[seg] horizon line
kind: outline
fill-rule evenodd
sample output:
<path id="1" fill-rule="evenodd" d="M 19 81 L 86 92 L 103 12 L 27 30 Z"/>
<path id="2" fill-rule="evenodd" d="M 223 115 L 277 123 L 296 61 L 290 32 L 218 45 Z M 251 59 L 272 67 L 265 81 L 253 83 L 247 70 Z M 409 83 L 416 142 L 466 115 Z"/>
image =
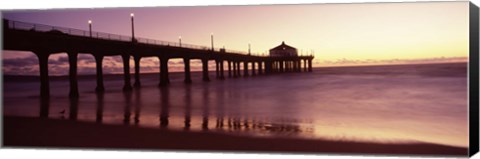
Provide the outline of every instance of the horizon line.
<path id="1" fill-rule="evenodd" d="M 457 64 L 464 63 L 468 65 L 469 61 L 453 61 L 451 62 L 442 62 L 422 63 L 400 63 L 380 64 L 371 64 L 373 63 L 362 65 L 340 65 L 320 66 L 316 66 L 312 67 L 313 69 L 326 68 L 332 68 L 353 67 L 365 67 L 386 66 L 394 66 L 415 65 L 425 65 L 446 64 Z M 25 75 L 17 74 L 6 74 L 2 71 L 3 76 L 31 76 L 38 77 L 41 75 L 33 75 L 23 74 Z M 106 73 L 103 75 L 123 75 L 123 73 L 121 72 L 116 72 L 112 73 Z M 68 74 L 65 74 L 61 75 L 48 75 L 51 77 L 65 77 L 69 76 Z M 94 73 L 90 73 L 92 74 L 76 74 L 79 76 L 92 76 L 97 75 Z M 158 73 L 160 72 L 140 72 L 140 74 L 153 74 Z M 169 71 L 169 73 L 182 73 L 185 71 Z M 201 70 L 192 70 L 191 73 L 203 72 Z M 210 70 L 207 72 L 215 72 L 215 70 Z M 131 73 L 129 74 L 133 75 L 136 73 Z M 228 70 L 223 71 L 228 73 Z M 242 68 L 239 70 L 243 70 L 243 66 Z M 249 71 L 251 71 L 250 68 Z"/>

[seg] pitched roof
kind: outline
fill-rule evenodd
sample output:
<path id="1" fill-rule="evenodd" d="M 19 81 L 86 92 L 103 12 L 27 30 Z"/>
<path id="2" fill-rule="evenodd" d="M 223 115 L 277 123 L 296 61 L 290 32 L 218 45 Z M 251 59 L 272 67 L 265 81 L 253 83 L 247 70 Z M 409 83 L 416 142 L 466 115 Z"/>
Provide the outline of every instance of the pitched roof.
<path id="1" fill-rule="evenodd" d="M 291 49 L 295 49 L 296 51 L 296 48 L 290 46 L 285 44 L 283 40 L 282 43 L 282 44 L 274 48 L 270 49 L 271 50 L 278 50 Z"/>

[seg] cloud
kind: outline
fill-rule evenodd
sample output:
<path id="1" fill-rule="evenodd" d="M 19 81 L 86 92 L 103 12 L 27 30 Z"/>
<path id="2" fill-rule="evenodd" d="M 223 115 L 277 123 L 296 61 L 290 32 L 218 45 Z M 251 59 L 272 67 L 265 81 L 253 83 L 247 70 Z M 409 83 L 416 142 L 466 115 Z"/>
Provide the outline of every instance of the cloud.
<path id="1" fill-rule="evenodd" d="M 2 69 L 4 73 L 4 74 L 21 75 L 39 75 L 38 70 L 38 58 L 34 55 L 31 54 L 23 57 L 8 58 L 10 59 L 3 59 L 2 63 L 3 63 Z"/>
<path id="2" fill-rule="evenodd" d="M 5 74 L 16 75 L 39 75 L 38 71 L 39 73 L 38 67 L 11 67 L 5 68 L 4 66 L 3 71 L 4 72 L 10 72 Z"/>
<path id="3" fill-rule="evenodd" d="M 182 66 L 184 63 L 184 61 L 182 60 L 177 59 L 175 60 L 169 60 L 168 63 L 170 65 L 177 65 L 181 64 Z"/>
<path id="4" fill-rule="evenodd" d="M 89 65 L 90 64 L 94 64 L 96 63 L 95 59 L 92 55 L 80 54 L 78 57 L 78 63 L 81 63 Z"/>
<path id="5" fill-rule="evenodd" d="M 123 63 L 123 60 L 121 56 L 110 56 L 112 57 L 107 57 L 103 59 L 108 59 L 118 63 Z"/>
<path id="6" fill-rule="evenodd" d="M 123 67 L 109 66 L 108 65 L 103 67 L 103 71 L 106 75 L 107 74 L 122 73 L 123 71 Z"/>
<path id="7" fill-rule="evenodd" d="M 69 60 L 67 56 L 65 55 L 66 56 L 62 56 L 60 55 L 59 57 L 55 59 L 56 58 L 49 58 L 49 62 L 48 60 L 49 65 L 64 65 L 68 64 Z"/>
<path id="8" fill-rule="evenodd" d="M 190 64 L 193 65 L 201 65 L 202 64 L 201 60 L 190 60 Z"/>
<path id="9" fill-rule="evenodd" d="M 21 67 L 25 66 L 38 65 L 38 58 L 34 55 L 30 55 L 32 56 L 18 58 L 4 59 L 3 62 L 3 67 Z"/>
<path id="10" fill-rule="evenodd" d="M 140 67 L 140 71 L 143 73 L 144 72 L 159 72 L 159 67 L 157 66 L 143 66 L 145 67 Z"/>
<path id="11" fill-rule="evenodd" d="M 336 61 L 326 60 L 317 60 L 313 63 L 320 66 L 332 66 L 359 65 L 370 65 L 391 64 L 412 64 L 433 63 L 438 63 L 459 62 L 466 62 L 468 61 L 468 57 L 439 57 L 435 58 L 431 58 L 413 59 L 391 59 L 377 60 L 373 59 L 357 60 L 343 58 L 341 59 L 337 59 Z"/>

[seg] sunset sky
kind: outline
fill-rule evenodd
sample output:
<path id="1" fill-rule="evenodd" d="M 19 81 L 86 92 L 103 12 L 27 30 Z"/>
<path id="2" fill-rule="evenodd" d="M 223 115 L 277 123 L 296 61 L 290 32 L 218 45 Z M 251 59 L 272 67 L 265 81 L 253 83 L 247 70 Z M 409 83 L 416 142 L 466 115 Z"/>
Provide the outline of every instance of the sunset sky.
<path id="1" fill-rule="evenodd" d="M 2 11 L 2 16 L 7 19 L 21 21 L 88 30 L 88 20 L 93 20 L 93 31 L 104 32 L 130 36 L 130 13 L 135 13 L 135 36 L 166 41 L 177 42 L 180 35 L 183 43 L 210 46 L 210 34 L 213 33 L 215 46 L 234 50 L 247 51 L 250 42 L 253 54 L 266 54 L 269 49 L 279 45 L 283 40 L 287 44 L 297 48 L 300 54 L 308 54 L 315 52 L 314 67 L 327 66 L 412 63 L 466 61 L 468 57 L 468 2 L 423 2 L 421 3 L 379 3 L 345 4 L 289 5 L 237 6 L 131 8 L 97 9 L 53 10 Z M 27 74 L 34 75 L 38 74 L 37 61 L 32 53 L 8 51 L 3 50 L 3 70 L 5 74 Z M 57 66 L 50 65 L 52 75 L 68 74 L 65 54 L 59 54 L 51 57 L 49 62 Z M 92 55 L 80 55 L 79 74 L 93 74 L 95 70 Z M 108 73 L 120 72 L 122 66 L 117 57 L 106 58 L 104 65 Z M 154 58 L 142 59 L 142 72 L 158 72 L 158 60 Z M 184 65 L 173 60 L 171 67 L 177 67 L 181 71 Z"/>

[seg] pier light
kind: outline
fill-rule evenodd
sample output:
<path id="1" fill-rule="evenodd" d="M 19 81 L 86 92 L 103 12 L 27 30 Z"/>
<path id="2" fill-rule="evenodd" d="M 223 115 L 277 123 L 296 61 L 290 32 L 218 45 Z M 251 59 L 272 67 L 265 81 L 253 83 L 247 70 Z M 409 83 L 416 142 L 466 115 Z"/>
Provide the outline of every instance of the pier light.
<path id="1" fill-rule="evenodd" d="M 181 48 L 182 45 L 182 43 L 181 38 L 183 37 L 179 36 L 179 45 Z"/>
<path id="2" fill-rule="evenodd" d="M 214 43 L 213 36 L 213 32 L 211 32 L 211 46 L 213 52 L 214 50 Z"/>
<path id="3" fill-rule="evenodd" d="M 88 20 L 89 28 L 89 36 L 92 37 L 92 20 Z"/>
<path id="4" fill-rule="evenodd" d="M 131 22 L 132 36 L 132 42 L 136 41 L 135 40 L 134 33 L 134 13 L 130 13 L 131 18 Z"/>

